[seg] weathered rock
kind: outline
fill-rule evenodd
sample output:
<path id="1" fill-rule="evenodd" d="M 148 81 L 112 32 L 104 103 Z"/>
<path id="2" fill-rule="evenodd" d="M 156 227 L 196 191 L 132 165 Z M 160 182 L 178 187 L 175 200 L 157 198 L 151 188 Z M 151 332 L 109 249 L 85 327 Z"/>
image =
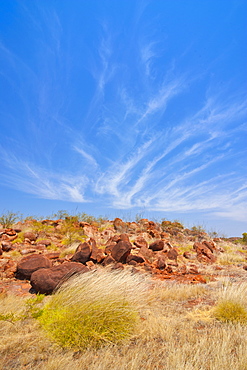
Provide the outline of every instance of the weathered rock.
<path id="1" fill-rule="evenodd" d="M 8 228 L 4 230 L 4 233 L 9 236 L 16 236 L 16 234 L 17 234 L 15 230 L 11 228 Z"/>
<path id="2" fill-rule="evenodd" d="M 109 265 L 113 263 L 116 263 L 115 259 L 110 255 L 106 255 L 108 256 L 103 260 L 102 265 L 105 266 Z"/>
<path id="3" fill-rule="evenodd" d="M 213 263 L 216 262 L 216 258 L 208 247 L 204 244 L 199 242 L 195 242 L 193 246 L 194 251 L 195 250 L 197 254 L 197 258 L 199 262 Z"/>
<path id="4" fill-rule="evenodd" d="M 0 255 L 4 254 L 3 253 L 2 247 L 0 247 Z"/>
<path id="5" fill-rule="evenodd" d="M 13 245 L 10 243 L 6 242 L 2 242 L 1 245 L 2 251 L 7 252 L 8 252 L 14 249 Z"/>
<path id="6" fill-rule="evenodd" d="M 100 263 L 104 260 L 105 256 L 105 255 L 102 250 L 103 249 L 98 248 L 96 245 L 96 243 L 93 243 L 92 246 L 92 250 L 91 254 L 90 259 L 91 260 L 96 263 Z"/>
<path id="7" fill-rule="evenodd" d="M 36 241 L 37 239 L 37 234 L 36 234 L 33 232 L 25 232 L 24 234 L 24 238 L 30 240 L 32 243 L 32 241 Z"/>
<path id="8" fill-rule="evenodd" d="M 124 233 L 126 232 L 128 227 L 126 223 L 124 222 L 119 218 L 115 218 L 115 220 L 113 222 L 114 227 L 117 232 Z"/>
<path id="9" fill-rule="evenodd" d="M 178 253 L 176 249 L 174 248 L 170 249 L 167 253 L 167 255 L 168 259 L 177 261 Z"/>
<path id="10" fill-rule="evenodd" d="M 151 263 L 153 261 L 154 255 L 153 251 L 152 250 L 147 248 L 147 247 L 144 246 L 140 248 L 138 255 L 139 256 L 143 257 L 145 260 Z"/>
<path id="11" fill-rule="evenodd" d="M 51 268 L 52 264 L 50 260 L 44 256 L 40 254 L 33 254 L 22 258 L 17 265 L 16 277 L 20 279 L 30 279 L 31 276 L 33 272 L 40 269 L 44 269 Z"/>
<path id="12" fill-rule="evenodd" d="M 96 267 L 93 261 L 89 260 L 91 261 L 86 262 L 86 266 L 91 270 L 94 270 Z"/>
<path id="13" fill-rule="evenodd" d="M 60 252 L 49 252 L 51 253 L 46 253 L 45 256 L 49 259 L 53 259 L 51 260 L 58 259 L 60 255 Z"/>
<path id="14" fill-rule="evenodd" d="M 119 270 L 117 269 L 123 270 L 124 269 L 124 265 L 120 262 L 116 262 L 118 263 L 114 263 L 111 268 L 113 270 Z"/>
<path id="15" fill-rule="evenodd" d="M 105 254 L 111 254 L 113 248 L 117 243 L 116 242 L 112 242 L 112 243 L 106 245 L 105 250 Z"/>
<path id="16" fill-rule="evenodd" d="M 164 241 L 162 240 L 156 240 L 156 241 L 149 245 L 149 249 L 153 250 L 154 251 L 159 251 L 163 250 L 164 246 Z"/>
<path id="17" fill-rule="evenodd" d="M 45 239 L 41 239 L 43 240 L 39 240 L 38 243 L 38 244 L 45 245 L 43 246 L 47 247 L 51 245 L 51 240 Z"/>
<path id="18" fill-rule="evenodd" d="M 59 286 L 73 275 L 76 273 L 84 273 L 90 270 L 85 266 L 80 263 L 72 262 L 65 262 L 63 264 L 46 269 L 41 269 L 32 273 L 30 282 L 32 287 L 37 293 L 46 294 L 50 294 Z"/>
<path id="19" fill-rule="evenodd" d="M 23 248 L 25 249 L 21 249 L 20 252 L 21 255 L 34 254 L 36 251 L 36 249 L 32 248 Z"/>
<path id="20" fill-rule="evenodd" d="M 216 246 L 214 242 L 212 241 L 203 241 L 202 244 L 206 246 L 211 252 L 212 253 L 214 253 L 215 249 L 216 251 Z"/>
<path id="21" fill-rule="evenodd" d="M 124 233 L 122 233 L 119 237 L 119 241 L 129 242 L 128 243 L 130 242 L 128 234 Z"/>
<path id="22" fill-rule="evenodd" d="M 186 250 L 183 254 L 183 256 L 187 259 L 191 260 L 195 260 L 196 258 L 196 256 L 187 251 Z"/>
<path id="23" fill-rule="evenodd" d="M 71 261 L 75 262 L 79 262 L 84 264 L 88 261 L 89 261 L 92 251 L 92 247 L 89 243 L 85 242 L 80 244 L 79 245 L 77 248 L 75 253 L 71 259 Z"/>
<path id="24" fill-rule="evenodd" d="M 139 236 L 135 239 L 134 244 L 135 246 L 139 248 L 144 247 L 148 247 L 148 243 L 147 242 L 142 236 Z"/>
<path id="25" fill-rule="evenodd" d="M 166 257 L 163 255 L 159 255 L 157 261 L 156 260 L 156 265 L 158 269 L 162 270 L 166 268 Z"/>
<path id="26" fill-rule="evenodd" d="M 143 257 L 139 255 L 135 255 L 129 254 L 126 260 L 126 263 L 129 263 L 135 261 L 137 263 L 141 263 L 145 262 L 145 261 Z"/>
<path id="27" fill-rule="evenodd" d="M 132 247 L 130 243 L 123 241 L 119 241 L 113 248 L 111 254 L 114 259 L 118 262 L 125 263 L 127 258 L 130 253 Z"/>

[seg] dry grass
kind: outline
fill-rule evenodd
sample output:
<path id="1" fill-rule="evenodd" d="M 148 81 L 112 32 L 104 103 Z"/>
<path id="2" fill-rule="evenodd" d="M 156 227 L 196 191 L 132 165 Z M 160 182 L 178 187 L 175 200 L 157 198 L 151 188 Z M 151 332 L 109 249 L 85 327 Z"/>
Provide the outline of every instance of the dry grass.
<path id="1" fill-rule="evenodd" d="M 63 349 L 46 338 L 37 321 L 27 315 L 23 319 L 14 322 L 0 321 L 0 352 L 1 360 L 0 369 L 13 369 L 66 370 L 70 368 L 76 369 L 103 370 L 109 369 L 130 370 L 137 370 L 141 369 L 154 370 L 163 369 L 172 370 L 176 369 L 195 370 L 247 370 L 247 325 L 240 323 L 235 324 L 219 321 L 214 316 L 214 306 L 210 305 L 210 301 L 220 302 L 225 299 L 234 300 L 245 307 L 247 302 L 246 283 L 230 283 L 229 279 L 206 286 L 198 285 L 180 285 L 164 283 L 148 282 L 148 300 L 144 300 L 138 309 L 140 313 L 141 319 L 129 341 L 121 344 L 107 344 L 97 349 L 73 350 Z M 19 315 L 26 311 L 26 299 L 12 296 L 1 297 L 0 308 L 1 315 L 13 312 Z M 45 303 L 49 302 L 52 297 L 45 297 Z M 133 296 L 139 287 L 137 282 Z M 98 285 L 100 281 L 96 279 L 94 284 Z"/>
<path id="2" fill-rule="evenodd" d="M 218 257 L 216 262 L 222 265 L 232 265 L 246 262 L 246 252 L 243 248 L 242 250 L 243 245 L 239 244 L 227 243 L 226 242 L 221 245 L 220 246 L 224 249 L 225 253 L 221 253 Z"/>

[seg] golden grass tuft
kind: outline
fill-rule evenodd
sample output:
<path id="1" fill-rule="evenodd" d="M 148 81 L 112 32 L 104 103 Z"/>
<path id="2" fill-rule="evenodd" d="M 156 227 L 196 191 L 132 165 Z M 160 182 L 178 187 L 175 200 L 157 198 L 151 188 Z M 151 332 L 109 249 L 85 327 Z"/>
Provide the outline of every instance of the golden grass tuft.
<path id="1" fill-rule="evenodd" d="M 76 348 L 98 347 L 107 343 L 119 343 L 131 336 L 138 321 L 139 316 L 138 309 L 140 306 L 146 286 L 140 276 L 121 271 L 109 272 L 104 270 L 100 270 L 79 275 L 71 279 L 66 283 L 53 295 L 45 306 L 39 320 L 49 337 L 63 347 Z"/>
<path id="2" fill-rule="evenodd" d="M 218 303 L 214 309 L 213 312 L 214 317 L 220 321 L 225 322 L 239 323 L 246 324 L 247 322 L 247 311 L 245 307 L 242 304 L 235 301 L 227 300 L 223 300 L 219 302 Z"/>

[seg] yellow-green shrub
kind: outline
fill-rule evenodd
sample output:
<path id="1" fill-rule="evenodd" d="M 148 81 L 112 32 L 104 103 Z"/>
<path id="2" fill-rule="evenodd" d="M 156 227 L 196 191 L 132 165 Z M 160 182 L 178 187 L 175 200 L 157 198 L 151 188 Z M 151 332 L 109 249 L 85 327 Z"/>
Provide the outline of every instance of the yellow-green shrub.
<path id="1" fill-rule="evenodd" d="M 219 320 L 223 322 L 242 323 L 247 323 L 247 311 L 244 306 L 240 303 L 234 301 L 228 300 L 222 300 L 215 306 L 214 311 L 214 317 Z"/>
<path id="2" fill-rule="evenodd" d="M 42 314 L 39 318 L 41 324 L 51 338 L 63 347 L 82 348 L 91 347 L 97 347 L 109 343 L 119 343 L 129 338 L 133 332 L 139 318 L 138 310 L 143 300 L 146 285 L 141 277 L 124 272 L 97 271 L 82 274 L 71 279 L 67 282 L 51 297 L 49 301 L 44 307 Z"/>

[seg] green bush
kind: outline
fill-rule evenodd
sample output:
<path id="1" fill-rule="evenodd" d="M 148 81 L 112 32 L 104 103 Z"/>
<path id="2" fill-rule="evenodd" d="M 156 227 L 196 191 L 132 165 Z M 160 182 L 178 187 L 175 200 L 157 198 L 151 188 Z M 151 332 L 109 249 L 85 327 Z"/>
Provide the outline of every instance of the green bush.
<path id="1" fill-rule="evenodd" d="M 235 301 L 231 300 L 222 300 L 215 306 L 214 311 L 214 317 L 220 321 L 224 322 L 239 323 L 247 323 L 247 311 L 244 306 L 244 305 Z"/>
<path id="2" fill-rule="evenodd" d="M 119 343 L 129 338 L 133 332 L 139 318 L 138 308 L 139 309 L 144 291 L 144 285 L 136 275 L 131 275 L 124 272 L 112 272 L 100 271 L 81 274 L 71 279 L 60 287 L 60 288 L 50 299 L 44 307 L 42 313 L 38 319 L 48 335 L 56 342 L 63 347 L 76 348 L 98 347 L 108 343 Z"/>

